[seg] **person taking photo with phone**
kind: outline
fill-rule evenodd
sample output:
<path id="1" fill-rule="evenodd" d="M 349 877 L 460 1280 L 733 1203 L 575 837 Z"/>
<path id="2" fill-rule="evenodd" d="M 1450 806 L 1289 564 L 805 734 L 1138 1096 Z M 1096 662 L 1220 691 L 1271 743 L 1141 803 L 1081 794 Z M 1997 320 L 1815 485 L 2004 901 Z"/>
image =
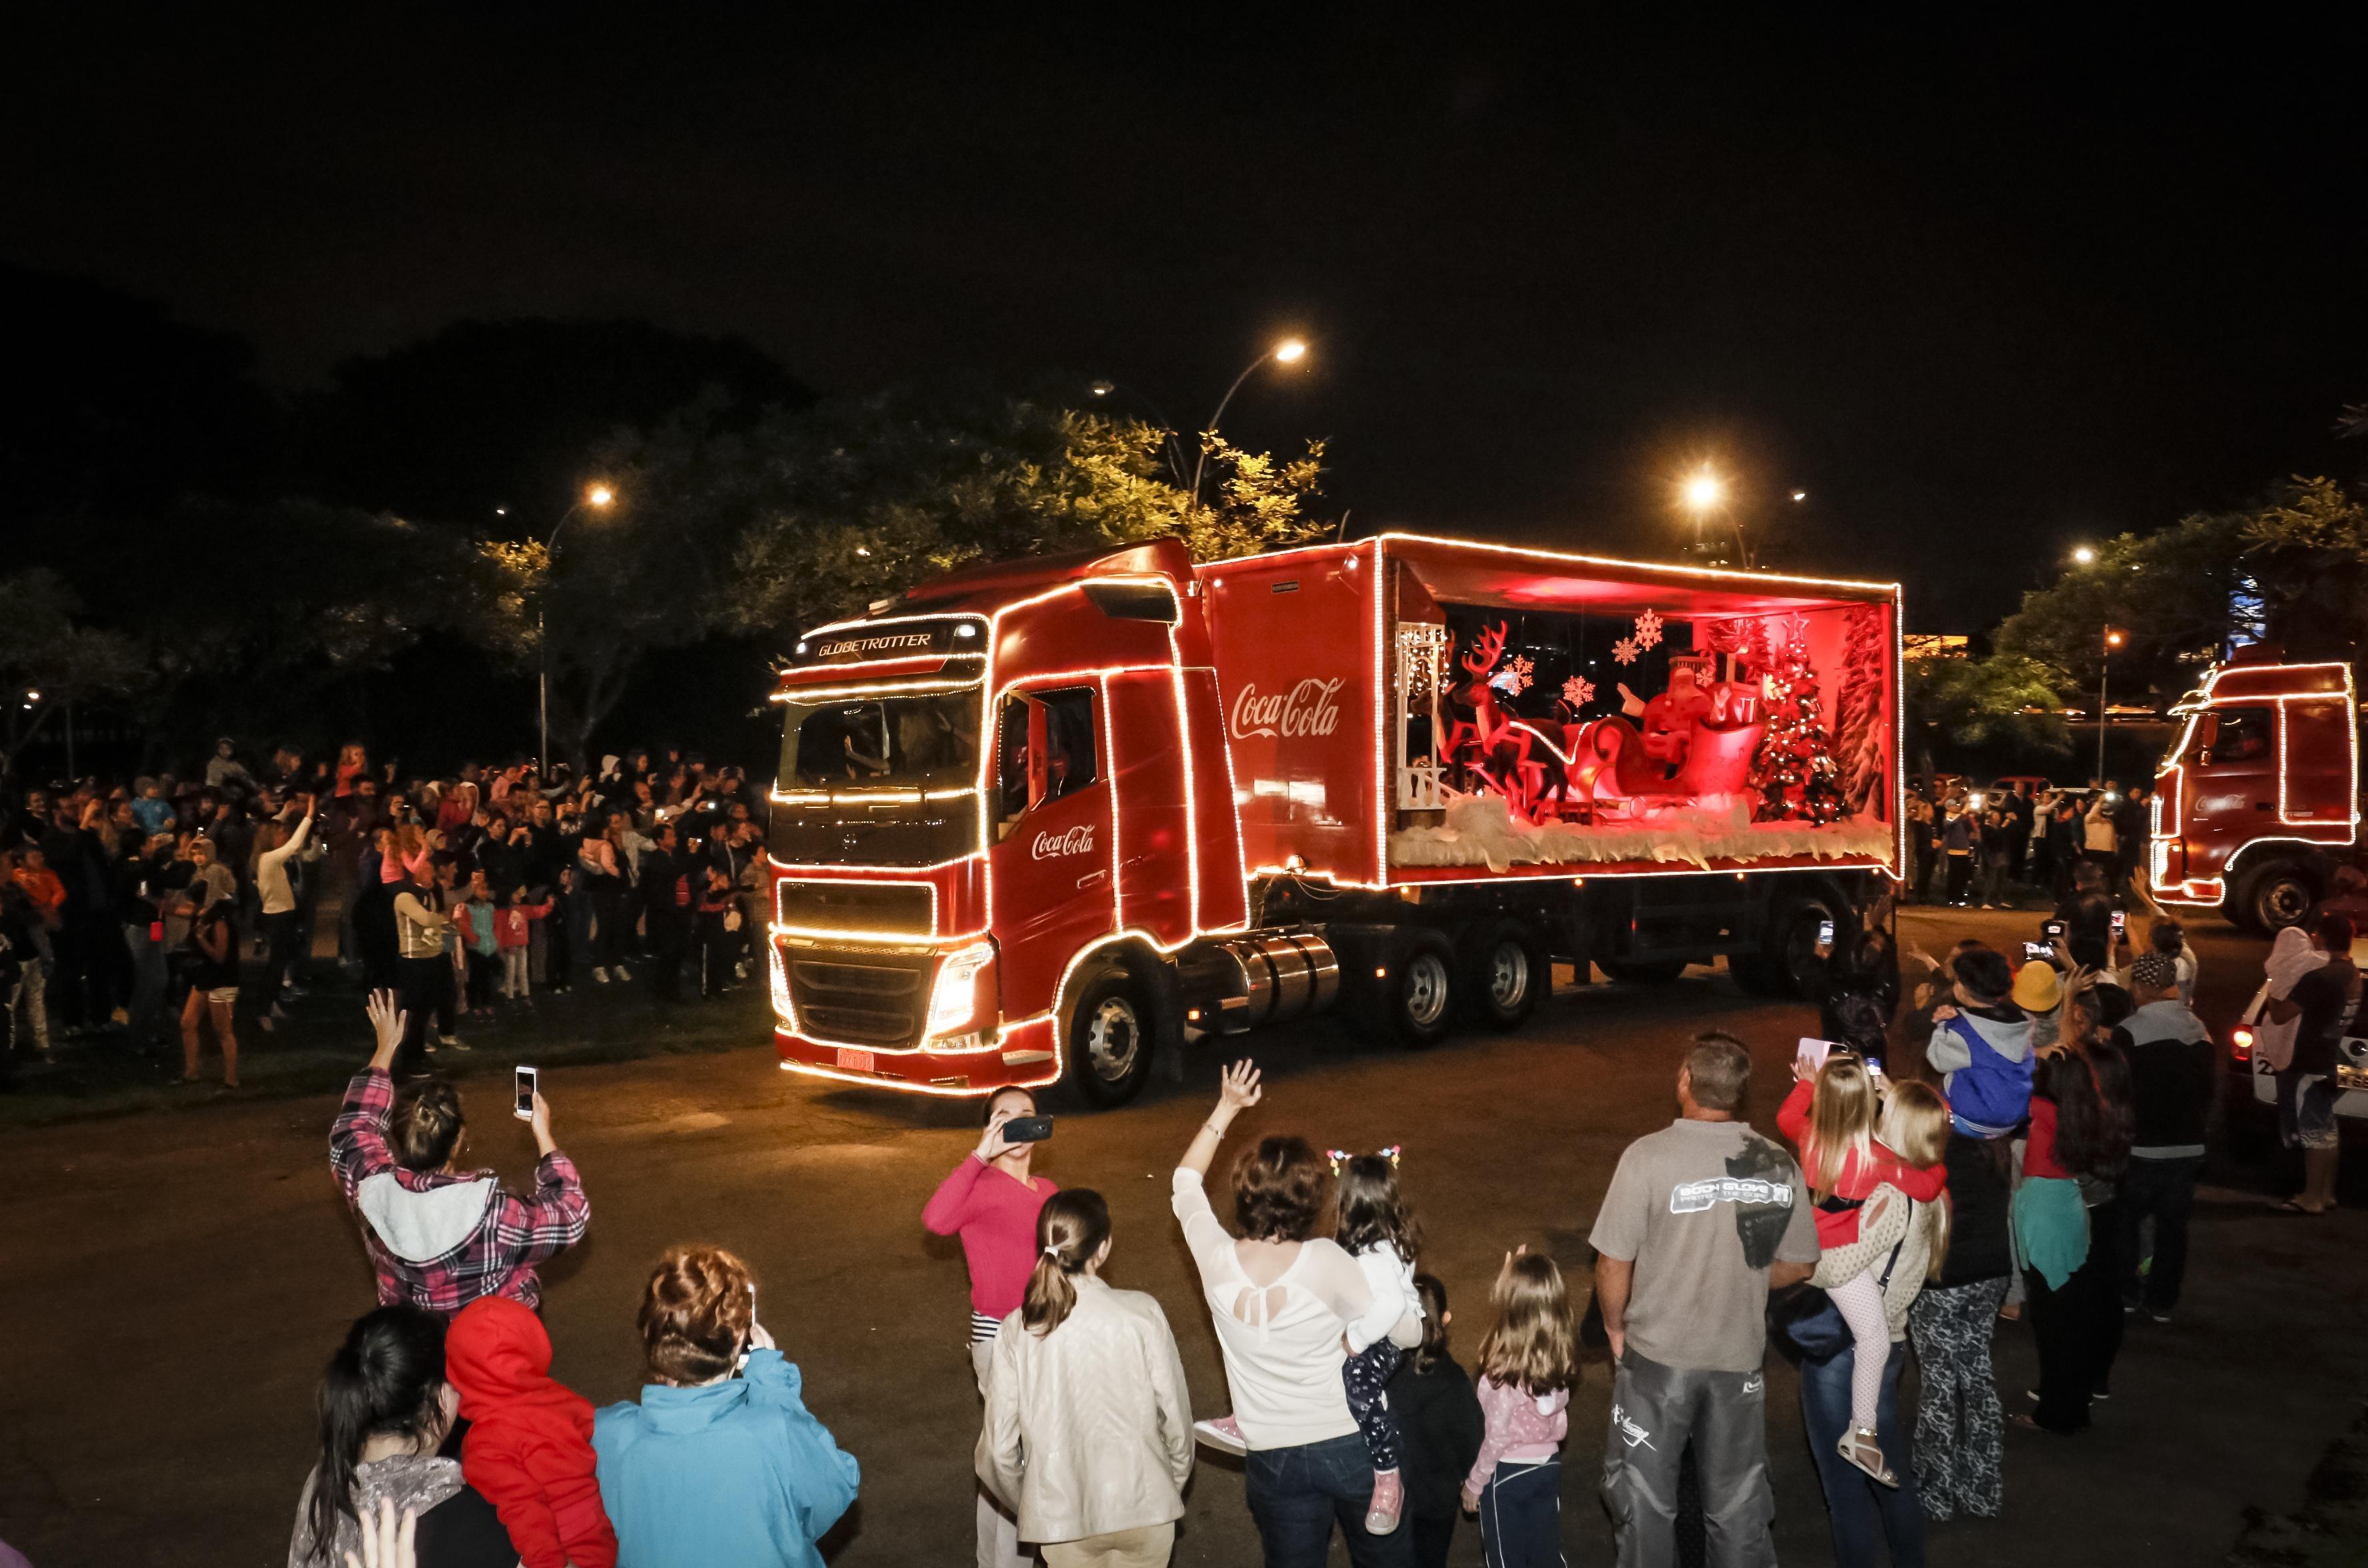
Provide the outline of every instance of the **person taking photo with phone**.
<path id="1" fill-rule="evenodd" d="M 1015 1085 L 991 1093 L 984 1106 L 985 1131 L 975 1149 L 943 1180 L 924 1207 L 922 1223 L 934 1234 L 960 1237 L 971 1281 L 969 1340 L 973 1373 L 984 1401 L 987 1397 L 995 1339 L 1005 1319 L 1021 1307 L 1041 1249 L 1036 1239 L 1039 1212 L 1058 1187 L 1031 1170 L 1034 1147 L 1050 1137 L 1051 1119 L 1038 1115 L 1033 1092 Z M 1015 1517 L 981 1483 L 976 1500 L 978 1568 L 1019 1568 L 1033 1560 L 1020 1551 Z"/>
<path id="2" fill-rule="evenodd" d="M 459 1094 L 450 1083 L 432 1078 L 395 1088 L 390 1071 L 403 1042 L 405 1019 L 392 993 L 379 991 L 367 1003 L 378 1046 L 369 1063 L 350 1083 L 330 1136 L 331 1165 L 345 1198 L 360 1221 L 382 1305 L 406 1304 L 449 1316 L 480 1297 L 497 1294 L 533 1308 L 541 1298 L 535 1267 L 581 1240 L 588 1229 L 589 1207 L 578 1172 L 552 1140 L 549 1105 L 538 1091 L 531 1097 L 530 1123 L 539 1156 L 532 1197 L 517 1197 L 491 1171 L 461 1169 L 466 1131 Z"/>

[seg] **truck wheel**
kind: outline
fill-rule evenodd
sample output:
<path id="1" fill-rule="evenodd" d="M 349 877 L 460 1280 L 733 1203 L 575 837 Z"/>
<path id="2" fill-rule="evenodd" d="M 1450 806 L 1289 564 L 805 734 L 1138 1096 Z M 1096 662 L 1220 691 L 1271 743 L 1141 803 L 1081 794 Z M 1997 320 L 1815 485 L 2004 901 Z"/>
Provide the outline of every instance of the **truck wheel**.
<path id="1" fill-rule="evenodd" d="M 1124 970 L 1108 967 L 1090 975 L 1079 987 L 1067 1028 L 1067 1042 L 1073 1079 L 1088 1104 L 1107 1108 L 1124 1104 L 1137 1096 L 1149 1074 L 1153 1055 L 1154 1021 L 1147 993 Z"/>
<path id="2" fill-rule="evenodd" d="M 1645 961 L 1597 961 L 1610 978 L 1618 982 L 1645 984 L 1666 984 L 1675 982 L 1684 971 L 1688 962 L 1680 958 Z"/>
<path id="3" fill-rule="evenodd" d="M 2288 861 L 2274 861 L 2248 875 L 2238 904 L 2239 921 L 2259 934 L 2271 935 L 2287 926 L 2300 925 L 2318 901 L 2319 890 L 2316 880 L 2305 867 Z"/>
<path id="4" fill-rule="evenodd" d="M 1457 967 L 1452 947 L 1444 936 L 1433 930 L 1402 931 L 1391 941 L 1385 976 L 1381 978 L 1372 999 L 1379 1030 L 1402 1045 L 1422 1050 L 1445 1039 L 1453 1020 Z"/>
<path id="5" fill-rule="evenodd" d="M 1552 984 L 1550 960 L 1538 933 L 1518 920 L 1503 919 L 1482 924 L 1465 946 L 1462 980 L 1463 1002 L 1476 1020 L 1498 1030 L 1511 1030 L 1525 1021 Z"/>

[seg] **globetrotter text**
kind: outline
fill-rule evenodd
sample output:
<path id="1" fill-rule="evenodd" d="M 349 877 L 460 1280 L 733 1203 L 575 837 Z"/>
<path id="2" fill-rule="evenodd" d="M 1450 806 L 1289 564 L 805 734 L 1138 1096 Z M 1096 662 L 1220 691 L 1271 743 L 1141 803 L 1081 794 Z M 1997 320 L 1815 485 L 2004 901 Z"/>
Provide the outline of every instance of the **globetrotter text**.
<path id="1" fill-rule="evenodd" d="M 1327 736 L 1333 733 L 1340 714 L 1335 699 L 1345 682 L 1345 676 L 1324 680 L 1310 677 L 1300 681 L 1287 695 L 1260 695 L 1255 684 L 1246 684 L 1236 697 L 1230 720 L 1234 738 L 1268 737 Z"/>
<path id="2" fill-rule="evenodd" d="M 1093 851 L 1093 828 L 1089 825 L 1077 825 L 1059 835 L 1041 832 L 1036 835 L 1031 845 L 1031 857 L 1036 859 L 1087 854 Z"/>

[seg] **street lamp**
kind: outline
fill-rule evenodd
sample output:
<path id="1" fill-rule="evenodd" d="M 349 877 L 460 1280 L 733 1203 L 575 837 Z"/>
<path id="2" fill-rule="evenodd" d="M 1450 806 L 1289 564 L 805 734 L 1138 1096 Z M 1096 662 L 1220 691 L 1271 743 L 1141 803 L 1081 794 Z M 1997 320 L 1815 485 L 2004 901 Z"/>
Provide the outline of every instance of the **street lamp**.
<path id="1" fill-rule="evenodd" d="M 2077 565 L 2087 566 L 2094 563 L 2097 558 L 2097 551 L 2091 546 L 2082 545 L 2076 548 L 2072 553 L 2072 558 Z"/>
<path id="2" fill-rule="evenodd" d="M 1727 481 L 1706 464 L 1681 482 L 1679 493 L 1680 501 L 1694 516 L 1696 536 L 1699 540 L 1704 520 L 1713 511 L 1725 510 L 1736 536 L 1739 563 L 1747 571 L 1756 569 L 1749 545 L 1739 515 L 1727 506 L 1730 487 Z"/>
<path id="3" fill-rule="evenodd" d="M 1283 339 L 1250 361 L 1234 380 L 1205 426 L 1199 456 L 1195 460 L 1190 493 L 1192 504 L 1198 506 L 1207 452 L 1206 437 L 1216 434 L 1223 415 L 1232 398 L 1253 372 L 1269 360 L 1287 365 L 1298 363 L 1308 353 L 1308 347 L 1302 338 L 1291 337 Z"/>
<path id="4" fill-rule="evenodd" d="M 2109 662 L 2111 651 L 2123 645 L 2126 639 L 2123 631 L 2108 626 L 2103 629 L 2100 663 L 2097 778 L 2100 781 L 2105 778 L 2105 751 Z"/>
<path id="5" fill-rule="evenodd" d="M 539 722 L 538 777 L 547 782 L 550 767 L 548 754 L 548 658 L 545 608 L 538 597 Z M 586 507 L 603 511 L 614 504 L 614 491 L 606 483 L 596 483 L 587 487 L 578 500 L 561 515 L 546 540 L 546 574 L 551 569 L 555 554 L 556 540 L 570 519 Z"/>

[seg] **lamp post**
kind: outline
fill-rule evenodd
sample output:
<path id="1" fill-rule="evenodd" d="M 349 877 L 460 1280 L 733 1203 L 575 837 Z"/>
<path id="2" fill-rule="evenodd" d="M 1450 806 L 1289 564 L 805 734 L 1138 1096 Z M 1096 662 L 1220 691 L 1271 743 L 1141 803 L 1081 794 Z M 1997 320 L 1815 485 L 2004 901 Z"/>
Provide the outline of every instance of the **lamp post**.
<path id="1" fill-rule="evenodd" d="M 1090 384 L 1089 391 L 1096 399 L 1107 401 L 1119 394 L 1133 397 L 1157 419 L 1164 433 L 1163 447 L 1172 476 L 1179 487 L 1184 483 L 1179 437 L 1175 425 L 1151 399 L 1135 389 L 1106 380 L 1099 380 Z"/>
<path id="2" fill-rule="evenodd" d="M 550 767 L 548 755 L 548 659 L 545 608 L 539 595 L 537 637 L 539 670 L 539 747 L 537 758 L 537 776 L 547 782 Z M 614 493 L 609 485 L 597 483 L 587 487 L 582 496 L 561 515 L 546 540 L 546 574 L 550 572 L 554 557 L 556 540 L 570 519 L 586 507 L 603 511 L 614 503 Z"/>
<path id="3" fill-rule="evenodd" d="M 1207 451 L 1205 437 L 1216 434 L 1223 415 L 1232 398 L 1255 370 L 1269 360 L 1285 365 L 1296 363 L 1305 356 L 1308 347 L 1303 339 L 1292 337 L 1282 340 L 1250 361 L 1234 380 L 1204 428 L 1200 452 L 1194 465 L 1190 492 L 1192 506 L 1198 506 Z"/>
<path id="4" fill-rule="evenodd" d="M 1736 536 L 1739 565 L 1746 571 L 1757 569 L 1740 517 L 1727 505 L 1729 483 L 1706 464 L 1682 481 L 1679 489 L 1680 501 L 1693 513 L 1698 540 L 1704 520 L 1711 512 L 1724 508 Z M 1806 500 L 1805 490 L 1793 494 L 1795 502 Z"/>
<path id="5" fill-rule="evenodd" d="M 2110 652 L 2125 642 L 2124 633 L 2108 626 L 2103 629 L 2100 661 L 2098 755 L 2096 778 L 2101 782 L 2105 777 L 2105 753 L 2108 682 Z"/>

